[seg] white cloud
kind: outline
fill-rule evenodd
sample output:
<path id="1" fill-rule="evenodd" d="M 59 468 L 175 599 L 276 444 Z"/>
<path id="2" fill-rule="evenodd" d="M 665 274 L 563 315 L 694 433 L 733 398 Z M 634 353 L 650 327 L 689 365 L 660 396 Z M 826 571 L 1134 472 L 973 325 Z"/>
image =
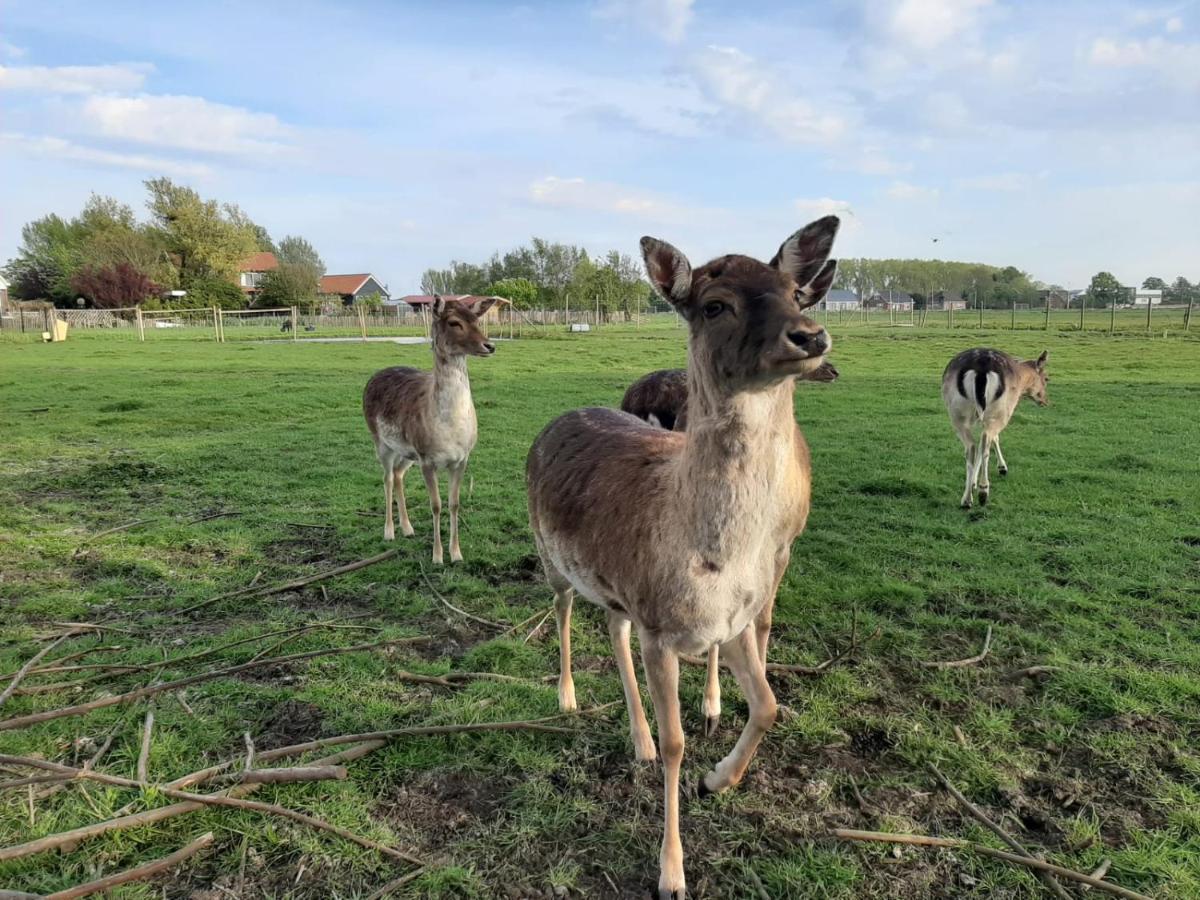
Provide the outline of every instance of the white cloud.
<path id="1" fill-rule="evenodd" d="M 971 28 L 975 25 L 979 11 L 990 5 L 991 0 L 901 0 L 893 9 L 888 23 L 891 34 L 910 48 L 920 50 L 931 50 L 940 46 Z"/>
<path id="2" fill-rule="evenodd" d="M 589 181 L 578 177 L 566 178 L 550 175 L 533 182 L 529 187 L 529 197 L 536 205 L 633 216 L 644 220 L 671 223 L 691 223 L 700 211 L 691 209 L 664 198 L 633 188 L 611 183 Z"/>
<path id="3" fill-rule="evenodd" d="M 843 117 L 820 111 L 806 100 L 795 96 L 767 69 L 741 50 L 731 47 L 710 46 L 693 59 L 693 71 L 706 95 L 722 108 L 743 114 L 782 138 L 794 143 L 807 144 L 829 143 L 846 132 L 847 124 Z"/>
<path id="4" fill-rule="evenodd" d="M 38 158 L 52 158 L 102 166 L 136 170 L 149 175 L 165 174 L 186 177 L 202 177 L 211 173 L 209 167 L 203 164 L 143 155 L 113 152 L 77 144 L 61 138 L 46 136 L 34 136 L 17 133 L 0 133 L 0 144 Z"/>
<path id="5" fill-rule="evenodd" d="M 1022 173 L 1010 172 L 976 176 L 958 179 L 956 183 L 959 187 L 987 191 L 1014 192 L 1027 190 L 1031 185 L 1031 177 Z"/>
<path id="6" fill-rule="evenodd" d="M 599 18 L 628 21 L 650 31 L 668 43 L 677 43 L 682 40 L 693 15 L 693 0 L 604 0 L 595 7 L 595 13 Z"/>
<path id="7" fill-rule="evenodd" d="M 276 156 L 291 149 L 288 140 L 292 131 L 273 115 L 212 102 L 199 97 L 166 95 L 142 95 L 135 97 L 99 96 L 88 98 L 82 111 L 83 122 L 106 137 L 139 143 L 217 154 L 253 157 Z"/>
<path id="8" fill-rule="evenodd" d="M 55 67 L 33 66 L 20 67 L 0 66 L 0 89 L 20 91 L 71 94 L 86 94 L 107 91 L 119 91 L 138 90 L 143 84 L 147 74 L 154 69 L 148 64 L 136 63 L 95 66 L 71 66 Z M 6 53 L 16 48 L 5 45 Z"/>
<path id="9" fill-rule="evenodd" d="M 24 57 L 27 53 L 26 49 L 1 40 L 0 41 L 0 57 L 12 59 L 19 59 Z"/>
<path id="10" fill-rule="evenodd" d="M 907 201 L 924 201 L 936 199 L 939 194 L 938 189 L 915 185 L 905 181 L 897 180 L 890 185 L 886 192 L 888 197 L 898 200 Z"/>
<path id="11" fill-rule="evenodd" d="M 840 217 L 853 216 L 853 212 L 849 202 L 825 197 L 811 199 L 798 198 L 794 204 L 796 211 L 802 215 L 815 219 L 828 215 L 836 215 Z"/>
<path id="12" fill-rule="evenodd" d="M 868 146 L 863 148 L 855 155 L 850 155 L 848 163 L 838 166 L 852 169 L 863 174 L 884 176 L 891 175 L 896 175 L 911 168 L 910 164 L 896 162 L 880 148 L 876 146 Z"/>
<path id="13" fill-rule="evenodd" d="M 1107 38 L 1096 38 L 1091 45 L 1088 56 L 1090 62 L 1097 66 L 1113 68 L 1145 67 L 1156 70 L 1170 83 L 1185 90 L 1192 90 L 1200 86 L 1200 44 L 1190 44 L 1168 41 L 1158 37 L 1154 37 L 1144 40 L 1131 40 L 1120 42 Z"/>
<path id="14" fill-rule="evenodd" d="M 1184 27 L 1184 23 L 1181 17 L 1177 16 L 1172 16 L 1167 19 L 1164 25 L 1166 32 L 1172 34 L 1178 33 L 1182 31 Z"/>

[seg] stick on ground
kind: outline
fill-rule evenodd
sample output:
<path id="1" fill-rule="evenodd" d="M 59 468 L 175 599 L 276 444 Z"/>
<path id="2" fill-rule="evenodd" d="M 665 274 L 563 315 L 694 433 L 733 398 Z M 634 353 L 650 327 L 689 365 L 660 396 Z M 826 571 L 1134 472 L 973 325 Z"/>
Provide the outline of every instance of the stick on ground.
<path id="1" fill-rule="evenodd" d="M 144 723 L 140 751 L 136 769 L 137 780 L 143 784 L 148 783 L 148 764 L 151 746 L 153 725 L 154 725 L 154 711 L 152 706 L 147 712 Z"/>
<path id="2" fill-rule="evenodd" d="M 47 895 L 46 900 L 68 900 L 106 892 L 119 885 L 135 881 L 141 881 L 173 868 L 180 863 L 195 855 L 212 843 L 214 839 L 213 832 L 208 832 L 175 852 L 158 860 L 78 886 Z"/>
<path id="3" fill-rule="evenodd" d="M 437 600 L 452 611 L 468 619 L 486 626 L 503 630 L 506 626 L 477 616 L 459 608 L 453 604 L 438 591 L 425 571 L 424 566 L 421 564 L 421 570 L 422 576 L 426 583 Z"/>
<path id="4" fill-rule="evenodd" d="M 18 670 L 9 684 L 0 695 L 0 707 L 4 704 L 13 694 L 23 679 L 37 663 L 69 637 L 69 635 L 63 635 L 56 640 L 39 651 Z"/>
<path id="5" fill-rule="evenodd" d="M 965 667 L 979 663 L 987 657 L 990 651 L 993 631 L 992 626 L 988 625 L 983 646 L 981 652 L 974 656 L 962 659 L 946 661 L 920 661 L 922 667 L 941 670 Z"/>
<path id="6" fill-rule="evenodd" d="M 1095 878 L 1089 875 L 1071 870 L 1040 860 L 1018 855 L 962 839 L 933 837 L 925 835 L 878 832 L 836 828 L 830 831 L 831 836 L 844 840 L 904 844 L 968 850 L 1029 868 L 1049 872 L 1061 878 L 1077 882 L 1129 900 L 1153 900 L 1147 896 Z"/>
<path id="7" fill-rule="evenodd" d="M 131 702 L 192 684 L 240 673 L 251 668 L 297 661 L 323 656 L 369 650 L 426 640 L 422 637 L 409 637 L 337 648 L 330 648 L 261 659 L 226 668 L 198 674 L 173 681 L 141 688 L 123 694 L 100 698 L 83 704 L 45 711 L 0 721 L 0 731 L 19 729 L 43 722 L 66 717 L 84 715 L 98 709 Z"/>

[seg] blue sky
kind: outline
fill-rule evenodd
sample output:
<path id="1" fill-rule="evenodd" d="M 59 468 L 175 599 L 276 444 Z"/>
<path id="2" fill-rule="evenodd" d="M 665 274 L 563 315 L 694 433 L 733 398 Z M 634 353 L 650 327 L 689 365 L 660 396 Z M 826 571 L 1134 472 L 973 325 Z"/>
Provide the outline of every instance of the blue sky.
<path id="1" fill-rule="evenodd" d="M 56 3 L 3 0 L 0 9 L 0 260 L 15 253 L 22 223 L 50 211 L 74 215 L 92 190 L 143 206 L 142 179 L 166 174 L 243 208 L 277 237 L 301 233 L 316 245 L 331 272 L 373 271 L 397 294 L 414 291 L 422 269 L 457 258 L 475 260 L 538 236 L 634 254 L 645 232 L 670 240 L 695 260 L 736 250 L 766 258 L 798 225 L 827 212 L 843 214 L 842 256 L 932 256 L 1019 266 L 1042 280 L 1076 287 L 1104 268 L 1128 284 L 1150 275 L 1200 279 L 1200 1 L 1165 3 L 966 0 L 843 0 L 812 4 L 686 0 L 591 0 L 538 3 Z"/>

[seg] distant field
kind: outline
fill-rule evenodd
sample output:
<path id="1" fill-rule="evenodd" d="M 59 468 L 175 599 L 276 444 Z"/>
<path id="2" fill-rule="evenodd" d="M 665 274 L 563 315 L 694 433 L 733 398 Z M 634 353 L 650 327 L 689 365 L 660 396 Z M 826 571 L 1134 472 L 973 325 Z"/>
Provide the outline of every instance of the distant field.
<path id="1" fill-rule="evenodd" d="M 840 844 L 826 836 L 829 825 L 962 836 L 999 845 L 934 785 L 925 768 L 931 761 L 1025 843 L 1082 872 L 1110 857 L 1113 881 L 1162 899 L 1200 897 L 1200 327 L 1146 338 L 1129 315 L 1128 336 L 1107 337 L 1108 312 L 1089 310 L 1083 335 L 1057 310 L 1049 335 L 1026 313 L 1026 329 L 977 332 L 964 312 L 951 333 L 933 312 L 922 329 L 830 321 L 839 382 L 798 387 L 796 411 L 814 453 L 814 509 L 780 593 L 771 659 L 815 664 L 857 632 L 879 636 L 822 676 L 772 679 L 786 714 L 765 741 L 743 786 L 723 797 L 695 801 L 694 781 L 730 748 L 746 710 L 730 678 L 720 734 L 702 738 L 701 670 L 685 671 L 684 845 L 693 897 L 746 897 L 750 869 L 772 898 L 1043 897 L 1046 889 L 1024 871 L 965 853 Z M 540 575 L 525 515 L 523 464 L 531 440 L 552 416 L 579 405 L 615 405 L 633 377 L 685 361 L 684 330 L 664 322 L 502 343 L 495 358 L 470 362 L 481 433 L 464 496 L 463 566 L 431 569 L 425 488 L 410 474 L 407 494 L 417 533 L 394 559 L 301 590 L 180 611 L 223 592 L 284 581 L 383 552 L 381 480 L 358 405 L 371 372 L 390 363 L 429 365 L 427 346 L 106 339 L 81 333 L 60 345 L 0 341 L 0 610 L 0 688 L 64 621 L 102 621 L 125 630 L 69 638 L 46 661 L 92 649 L 72 665 L 169 663 L 129 674 L 89 670 L 29 675 L 22 687 L 82 682 L 9 699 L 0 713 L 9 718 L 268 656 L 418 634 L 431 641 L 253 669 L 158 698 L 148 778 L 155 783 L 243 754 L 246 731 L 259 751 L 321 737 L 414 725 L 534 718 L 556 714 L 557 645 L 549 622 L 525 640 L 552 598 Z M 347 780 L 261 788 L 254 798 L 308 812 L 427 860 L 428 865 L 394 897 L 497 897 L 644 897 L 656 881 L 661 799 L 658 773 L 633 766 L 623 708 L 564 722 L 571 734 L 491 733 L 401 739 L 351 764 Z M 252 811 L 208 809 L 0 864 L 0 887 L 46 893 L 161 857 L 211 829 L 216 843 L 167 880 L 119 889 L 120 897 L 363 897 L 412 868 L 331 835 Z M 955 351 L 980 343 L 1028 354 L 1050 349 L 1050 408 L 1023 405 L 1003 437 L 1011 475 L 993 478 L 992 504 L 962 512 L 962 452 L 940 405 L 939 373 Z M 133 778 L 148 700 L 0 733 L 0 752 L 80 764 L 111 734 L 99 771 Z M 31 802 L 25 786 L 0 792 L 0 847 L 172 802 L 157 794 L 89 783 Z M 576 618 L 576 686 L 582 708 L 621 699 L 602 617 L 582 603 Z M 399 677 L 459 671 L 510 676 L 446 687 Z M 980 664 L 939 672 L 918 663 L 975 655 L 990 624 L 992 651 Z M 478 617 L 522 627 L 508 636 L 449 611 L 432 593 Z M 258 635 L 264 637 L 192 662 L 168 662 Z M 267 638 L 269 633 L 316 622 L 341 626 Z M 1009 678 L 1032 664 L 1056 667 L 1037 678 Z M 28 774 L 5 766 L 0 780 Z"/>

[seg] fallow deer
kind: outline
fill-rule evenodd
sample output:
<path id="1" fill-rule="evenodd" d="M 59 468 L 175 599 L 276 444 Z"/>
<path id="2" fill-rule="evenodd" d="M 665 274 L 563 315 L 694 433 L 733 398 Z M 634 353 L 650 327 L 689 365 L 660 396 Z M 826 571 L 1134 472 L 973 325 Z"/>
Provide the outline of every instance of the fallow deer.
<path id="1" fill-rule="evenodd" d="M 635 381 L 627 390 L 621 402 L 621 409 L 668 430 L 685 431 L 687 427 L 687 377 L 685 369 L 667 369 L 650 373 Z M 702 709 L 705 720 L 705 735 L 712 736 L 716 731 L 720 715 L 719 648 L 710 648 L 707 664 L 708 671 Z M 837 380 L 841 375 L 834 365 L 826 360 L 813 370 L 798 376 L 796 380 L 828 383 Z"/>
<path id="2" fill-rule="evenodd" d="M 414 533 L 407 511 L 403 480 L 408 469 L 416 462 L 420 467 L 428 489 L 433 521 L 433 563 L 444 562 L 440 525 L 441 503 L 437 478 L 439 468 L 449 471 L 450 562 L 462 561 L 458 528 L 460 484 L 477 437 L 477 423 L 467 370 L 466 356 L 491 356 L 496 350 L 480 326 L 479 319 L 496 301 L 487 297 L 472 306 L 434 296 L 431 333 L 434 364 L 432 372 L 406 367 L 392 367 L 379 371 L 369 380 L 363 395 L 363 410 L 383 471 L 386 510 L 384 540 L 395 539 L 392 503 L 394 491 L 403 535 Z"/>
<path id="3" fill-rule="evenodd" d="M 539 555 L 555 595 L 560 652 L 559 703 L 563 711 L 577 708 L 570 663 L 570 619 L 575 591 L 604 609 L 627 704 L 636 759 L 653 760 L 656 753 L 639 696 L 630 648 L 631 623 L 637 628 L 645 672 L 655 711 L 664 775 L 664 826 L 658 889 L 660 898 L 683 898 L 685 881 L 679 826 L 679 779 L 684 746 L 678 695 L 679 654 L 706 652 L 717 644 L 748 700 L 750 716 L 733 750 L 702 780 L 701 793 L 721 792 L 740 782 L 762 738 L 776 719 L 776 703 L 764 672 L 772 599 L 788 564 L 792 542 L 805 526 L 810 506 L 810 456 L 793 411 L 794 377 L 819 367 L 831 343 L 825 329 L 801 313 L 828 292 L 837 264 L 828 259 L 839 222 L 830 215 L 789 236 L 769 265 L 743 255 L 725 255 L 694 270 L 685 256 L 670 244 L 646 236 L 640 243 L 651 285 L 685 318 L 689 329 L 688 398 L 690 422 L 686 433 L 658 429 L 627 413 L 609 409 L 579 409 L 555 419 L 536 439 L 526 460 L 529 513 Z"/>
<path id="4" fill-rule="evenodd" d="M 1001 351 L 983 348 L 975 348 L 962 352 L 952 359 L 943 373 L 942 394 L 953 427 L 964 447 L 966 470 L 966 482 L 961 504 L 963 508 L 971 508 L 976 487 L 980 505 L 987 504 L 990 492 L 990 454 L 993 446 L 997 454 L 1000 474 L 1007 475 L 1008 467 L 1000 448 L 999 437 L 1009 422 L 1021 398 L 1026 395 L 1042 406 L 1048 405 L 1046 388 L 1049 377 L 1046 371 L 1047 351 L 1043 351 L 1036 360 L 1023 361 Z M 977 441 L 973 434 L 976 424 L 981 432 Z"/>

